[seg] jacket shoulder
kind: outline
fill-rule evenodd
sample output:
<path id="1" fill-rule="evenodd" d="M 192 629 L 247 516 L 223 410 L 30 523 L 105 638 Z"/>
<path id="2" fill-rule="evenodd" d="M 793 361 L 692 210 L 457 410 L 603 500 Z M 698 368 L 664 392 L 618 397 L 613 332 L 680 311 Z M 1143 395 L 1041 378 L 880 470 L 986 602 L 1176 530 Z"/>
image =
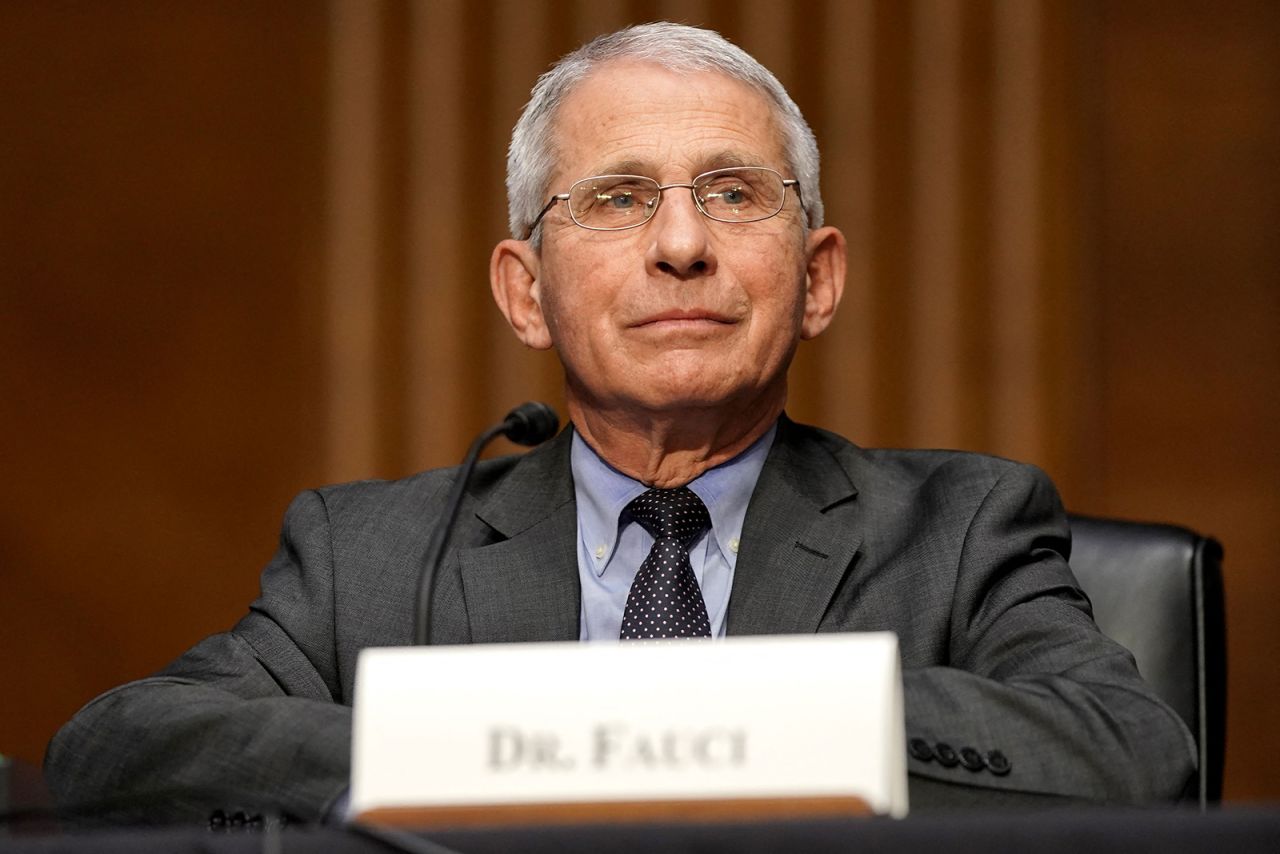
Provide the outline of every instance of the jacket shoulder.
<path id="1" fill-rule="evenodd" d="M 788 423 L 787 440 L 821 449 L 834 458 L 860 490 L 882 487 L 893 490 L 910 489 L 945 483 L 950 490 L 958 484 L 991 485 L 1012 472 L 1034 480 L 1047 479 L 1046 475 L 1035 466 L 1001 457 L 969 451 L 940 449 L 864 448 L 836 433 L 807 425 Z"/>
<path id="2" fill-rule="evenodd" d="M 327 485 L 309 491 L 306 495 L 318 497 L 331 522 L 354 517 L 376 517 L 386 520 L 410 517 L 420 521 L 425 515 L 432 516 L 445 503 L 449 491 L 461 473 L 460 465 L 427 470 L 397 479 L 370 479 Z M 499 483 L 523 457 L 519 453 L 479 462 L 468 490 L 472 497 L 482 497 Z"/>

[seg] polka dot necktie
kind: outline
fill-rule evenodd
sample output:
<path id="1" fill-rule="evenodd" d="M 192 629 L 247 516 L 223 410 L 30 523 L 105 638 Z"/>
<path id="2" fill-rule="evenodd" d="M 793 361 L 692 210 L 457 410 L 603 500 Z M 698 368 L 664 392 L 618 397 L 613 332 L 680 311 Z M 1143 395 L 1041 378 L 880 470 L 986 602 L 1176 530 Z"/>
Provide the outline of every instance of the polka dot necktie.
<path id="1" fill-rule="evenodd" d="M 620 632 L 620 639 L 710 637 L 710 624 L 704 600 L 689 559 L 689 548 L 710 525 L 709 514 L 703 502 L 685 486 L 675 489 L 651 489 L 633 500 L 626 509 L 630 516 L 655 538 L 653 548 L 641 565 L 629 591 Z"/>

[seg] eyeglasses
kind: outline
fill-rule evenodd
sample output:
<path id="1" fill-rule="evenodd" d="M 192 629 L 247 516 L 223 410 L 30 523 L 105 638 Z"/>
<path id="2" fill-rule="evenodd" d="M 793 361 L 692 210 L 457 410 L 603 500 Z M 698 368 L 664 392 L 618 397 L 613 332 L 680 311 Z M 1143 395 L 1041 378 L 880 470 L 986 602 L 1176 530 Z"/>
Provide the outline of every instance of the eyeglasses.
<path id="1" fill-rule="evenodd" d="M 612 231 L 638 227 L 652 218 L 661 202 L 663 191 L 676 188 L 689 188 L 697 210 L 712 220 L 731 223 L 747 223 L 768 219 L 778 214 L 784 205 L 787 187 L 792 187 L 803 208 L 798 179 L 783 179 L 780 173 L 768 167 L 737 167 L 714 170 L 697 176 L 689 183 L 660 184 L 652 178 L 632 175 L 607 175 L 585 178 L 573 184 L 567 193 L 553 195 L 529 227 L 525 240 L 530 237 L 543 218 L 557 202 L 567 202 L 570 216 L 577 225 L 591 230 Z"/>

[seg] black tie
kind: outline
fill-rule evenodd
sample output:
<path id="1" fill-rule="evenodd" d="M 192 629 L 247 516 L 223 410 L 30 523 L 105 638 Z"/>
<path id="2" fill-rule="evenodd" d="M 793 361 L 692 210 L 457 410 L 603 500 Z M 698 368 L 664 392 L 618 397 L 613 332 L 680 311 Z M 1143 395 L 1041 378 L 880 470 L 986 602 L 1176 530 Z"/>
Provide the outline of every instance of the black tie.
<path id="1" fill-rule="evenodd" d="M 689 559 L 689 548 L 710 525 L 709 514 L 703 502 L 685 486 L 675 489 L 651 489 L 633 500 L 626 508 L 632 518 L 655 538 L 653 548 L 641 565 L 630 589 L 624 611 L 620 639 L 710 637 L 710 626 L 706 607 Z"/>

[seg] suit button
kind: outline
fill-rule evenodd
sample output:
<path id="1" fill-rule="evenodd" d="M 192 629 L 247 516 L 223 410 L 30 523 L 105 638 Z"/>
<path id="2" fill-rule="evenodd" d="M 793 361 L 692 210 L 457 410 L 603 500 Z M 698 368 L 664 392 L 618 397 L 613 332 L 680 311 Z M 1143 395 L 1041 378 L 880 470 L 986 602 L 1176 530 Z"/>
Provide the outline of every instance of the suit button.
<path id="1" fill-rule="evenodd" d="M 909 742 L 909 754 L 914 758 L 926 762 L 932 761 L 933 757 L 933 752 L 930 746 L 926 740 L 919 738 L 912 738 Z"/>
<path id="2" fill-rule="evenodd" d="M 933 752 L 935 757 L 940 764 L 945 767 L 955 767 L 960 761 L 956 751 L 948 744 L 939 741 L 934 747 Z"/>
<path id="3" fill-rule="evenodd" d="M 1008 774 L 1011 769 L 1011 762 L 1000 750 L 992 750 L 986 754 L 986 766 L 992 773 L 998 776 L 1003 776 Z"/>
<path id="4" fill-rule="evenodd" d="M 980 752 L 970 747 L 963 747 L 960 752 L 960 760 L 963 767 L 972 772 L 982 771 L 986 766 L 984 760 Z"/>
<path id="5" fill-rule="evenodd" d="M 210 814 L 208 822 L 208 828 L 212 831 L 218 831 L 225 830 L 227 821 L 225 813 L 219 809 Z"/>

